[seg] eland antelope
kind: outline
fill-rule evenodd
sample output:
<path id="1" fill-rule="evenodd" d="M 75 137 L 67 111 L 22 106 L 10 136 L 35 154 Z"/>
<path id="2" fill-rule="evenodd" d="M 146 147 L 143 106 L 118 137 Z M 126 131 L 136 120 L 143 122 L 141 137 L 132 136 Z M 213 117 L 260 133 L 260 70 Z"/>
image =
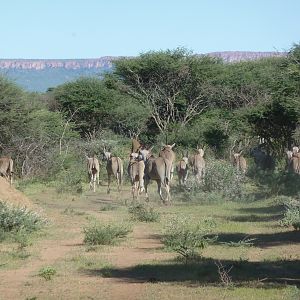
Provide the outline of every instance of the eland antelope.
<path id="1" fill-rule="evenodd" d="M 107 192 L 109 195 L 110 191 L 111 178 L 112 174 L 117 180 L 118 191 L 120 192 L 120 188 L 122 184 L 123 170 L 123 164 L 122 160 L 118 157 L 114 156 L 111 155 L 111 152 L 107 151 L 104 147 L 103 154 L 103 160 L 106 160 L 107 164 L 106 163 L 106 167 L 108 178 L 108 187 Z"/>
<path id="2" fill-rule="evenodd" d="M 172 180 L 174 171 L 174 164 L 176 157 L 175 152 L 172 150 L 175 145 L 175 143 L 171 145 L 163 145 L 163 149 L 159 152 L 159 157 L 161 157 L 170 161 L 171 165 L 171 169 L 170 178 L 168 179 Z"/>
<path id="3" fill-rule="evenodd" d="M 193 155 L 189 158 L 189 162 L 192 168 L 193 173 L 196 177 L 198 181 L 200 181 L 204 179 L 205 173 L 205 167 L 204 152 L 204 148 L 199 148 L 197 145 L 197 153 Z"/>
<path id="4" fill-rule="evenodd" d="M 129 162 L 128 167 L 128 174 L 130 178 L 132 188 L 132 192 L 133 200 L 137 198 L 139 193 L 140 195 L 144 190 L 144 179 L 145 163 L 141 154 L 137 153 L 131 153 Z"/>
<path id="5" fill-rule="evenodd" d="M 178 162 L 177 167 L 177 171 L 179 183 L 179 185 L 184 185 L 186 183 L 188 175 L 188 168 L 189 170 L 188 163 L 188 152 L 187 154 L 182 156 L 184 157 Z"/>
<path id="6" fill-rule="evenodd" d="M 88 174 L 90 182 L 89 185 L 91 190 L 93 187 L 93 191 L 95 192 L 96 180 L 99 187 L 99 181 L 100 165 L 98 160 L 95 155 L 92 157 L 87 157 L 87 162 Z"/>
<path id="7" fill-rule="evenodd" d="M 247 169 L 247 163 L 246 159 L 242 155 L 243 150 L 239 151 L 241 152 L 233 152 L 233 162 L 235 167 L 238 172 L 242 172 L 245 176 Z"/>
<path id="8" fill-rule="evenodd" d="M 170 194 L 170 179 L 171 175 L 172 163 L 171 161 L 163 157 L 154 158 L 153 156 L 148 155 L 146 159 L 145 170 L 145 191 L 147 200 L 149 200 L 148 191 L 148 185 L 150 182 L 150 180 L 155 180 L 157 183 L 158 192 L 160 196 L 160 197 L 164 204 L 170 203 L 171 199 Z M 166 199 L 163 198 L 162 191 L 162 186 L 164 186 L 167 194 Z"/>
<path id="9" fill-rule="evenodd" d="M 0 160 L 0 176 L 2 176 L 6 178 L 10 183 L 12 186 L 13 180 L 13 160 L 10 158 L 12 157 L 1 157 Z"/>
<path id="10" fill-rule="evenodd" d="M 293 146 L 292 151 L 287 151 L 288 163 L 288 170 L 291 171 L 292 171 L 297 174 L 300 174 L 300 154 L 299 149 L 298 147 L 294 147 Z"/>

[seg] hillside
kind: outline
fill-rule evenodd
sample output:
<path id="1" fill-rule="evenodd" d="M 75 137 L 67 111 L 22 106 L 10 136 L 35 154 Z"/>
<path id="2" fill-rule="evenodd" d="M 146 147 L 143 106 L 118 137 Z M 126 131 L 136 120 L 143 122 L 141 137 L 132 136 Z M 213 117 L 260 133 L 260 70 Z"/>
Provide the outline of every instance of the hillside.
<path id="1" fill-rule="evenodd" d="M 0 73 L 4 74 L 26 89 L 30 91 L 45 92 L 48 88 L 56 86 L 65 82 L 73 80 L 81 76 L 101 76 L 102 74 L 111 70 L 113 66 L 113 61 L 120 57 L 116 57 L 107 56 L 105 57 L 90 59 L 0 59 Z M 267 57 L 282 56 L 286 54 L 282 52 L 259 52 L 237 51 L 227 51 L 225 52 L 216 52 L 208 53 L 207 55 L 220 58 L 227 62 L 233 62 L 249 60 L 254 60 Z"/>

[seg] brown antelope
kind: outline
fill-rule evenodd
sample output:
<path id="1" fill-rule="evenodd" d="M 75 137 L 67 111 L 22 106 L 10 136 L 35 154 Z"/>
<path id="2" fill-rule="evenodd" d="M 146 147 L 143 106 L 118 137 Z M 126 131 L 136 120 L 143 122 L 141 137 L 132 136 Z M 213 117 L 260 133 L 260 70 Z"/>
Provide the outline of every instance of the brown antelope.
<path id="1" fill-rule="evenodd" d="M 242 172 L 245 176 L 247 169 L 247 163 L 246 159 L 242 155 L 243 150 L 239 151 L 241 152 L 233 152 L 233 161 L 234 165 L 236 168 L 238 172 Z"/>
<path id="2" fill-rule="evenodd" d="M 297 155 L 299 152 L 299 147 L 295 146 L 292 148 L 292 151 L 293 155 Z"/>
<path id="3" fill-rule="evenodd" d="M 137 138 L 133 138 L 132 141 L 131 153 L 139 153 L 137 152 L 141 149 L 141 145 Z"/>
<path id="4" fill-rule="evenodd" d="M 172 150 L 175 145 L 175 143 L 172 145 L 163 145 L 163 149 L 159 152 L 159 157 L 165 158 L 171 162 L 171 171 L 170 178 L 168 179 L 172 180 L 174 171 L 174 164 L 176 157 L 175 152 Z"/>
<path id="5" fill-rule="evenodd" d="M 300 174 L 300 155 L 299 148 L 297 147 L 293 147 L 292 151 L 288 151 L 286 152 L 288 157 L 288 169 L 292 171 L 297 174 Z"/>
<path id="6" fill-rule="evenodd" d="M 184 185 L 186 183 L 188 175 L 188 152 L 185 156 L 183 153 L 183 158 L 178 162 L 177 167 L 177 171 L 179 183 L 179 185 Z"/>
<path id="7" fill-rule="evenodd" d="M 111 152 L 107 151 L 104 147 L 103 154 L 103 160 L 106 160 L 107 164 L 106 163 L 106 167 L 108 178 L 108 187 L 107 191 L 108 195 L 110 193 L 111 175 L 113 175 L 117 180 L 118 191 L 120 192 L 120 188 L 122 184 L 123 170 L 123 164 L 122 160 L 118 157 L 114 156 L 111 155 Z"/>
<path id="8" fill-rule="evenodd" d="M 151 156 L 147 159 L 145 167 L 145 191 L 147 200 L 149 200 L 148 191 L 148 185 L 150 182 L 150 180 L 155 180 L 157 183 L 158 193 L 160 197 L 164 204 L 170 203 L 171 199 L 170 192 L 170 180 L 172 164 L 168 159 L 161 157 L 155 158 Z M 162 186 L 164 186 L 167 194 L 166 199 L 163 198 L 162 191 Z"/>
<path id="9" fill-rule="evenodd" d="M 193 173 L 196 177 L 199 182 L 203 180 L 205 175 L 205 166 L 206 168 L 204 157 L 204 148 L 199 148 L 197 145 L 197 153 L 193 155 L 189 158 L 189 162 L 192 168 L 192 171 Z"/>
<path id="10" fill-rule="evenodd" d="M 242 145 L 242 141 L 241 140 L 238 146 L 239 149 L 237 153 L 234 149 L 237 147 L 236 144 L 237 141 L 235 140 L 231 149 L 230 150 L 230 160 L 231 160 L 234 167 L 236 167 L 236 169 L 239 173 L 240 172 L 245 175 L 247 171 L 247 162 L 245 158 L 242 154 L 243 150 L 241 150 Z M 245 143 L 246 148 L 248 145 L 249 147 L 249 142 L 247 143 Z"/>
<path id="11" fill-rule="evenodd" d="M 1 157 L 0 160 L 0 176 L 2 176 L 6 178 L 10 183 L 12 186 L 13 182 L 13 160 L 10 158 L 12 157 Z"/>
<path id="12" fill-rule="evenodd" d="M 130 179 L 132 188 L 132 192 L 133 200 L 138 198 L 138 194 L 141 194 L 144 190 L 144 179 L 145 163 L 142 156 L 138 153 L 131 153 L 130 158 L 130 160 L 128 166 L 128 172 Z"/>
<path id="13" fill-rule="evenodd" d="M 164 204 L 170 203 L 171 199 L 170 192 L 170 183 L 171 169 L 172 165 L 169 160 L 162 157 L 155 158 L 151 153 L 152 148 L 148 149 L 141 149 L 139 152 L 143 158 L 145 162 L 145 172 L 144 179 L 146 198 L 149 202 L 148 187 L 151 179 L 157 182 L 157 190 L 160 197 Z M 167 194 L 166 199 L 163 198 L 162 191 L 162 186 L 164 186 Z"/>
<path id="14" fill-rule="evenodd" d="M 89 185 L 91 190 L 93 187 L 93 191 L 95 192 L 96 184 L 96 180 L 99 187 L 99 181 L 100 165 L 98 160 L 95 155 L 91 158 L 87 157 L 87 163 L 88 173 L 90 182 Z"/>

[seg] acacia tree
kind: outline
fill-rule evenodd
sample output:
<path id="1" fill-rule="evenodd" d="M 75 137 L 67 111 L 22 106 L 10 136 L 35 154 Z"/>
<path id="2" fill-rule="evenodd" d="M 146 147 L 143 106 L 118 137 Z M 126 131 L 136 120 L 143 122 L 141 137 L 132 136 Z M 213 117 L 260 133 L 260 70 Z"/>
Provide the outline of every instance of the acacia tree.
<path id="1" fill-rule="evenodd" d="M 123 59 L 116 61 L 114 73 L 117 77 L 120 89 L 135 98 L 145 107 L 150 111 L 150 114 L 161 133 L 167 132 L 171 124 L 180 124 L 180 126 L 185 126 L 198 115 L 200 114 L 210 105 L 212 92 L 214 91 L 212 80 L 214 76 L 218 72 L 218 68 L 221 64 L 219 60 L 205 56 L 201 57 L 192 54 L 184 49 L 172 50 L 145 53 L 136 58 L 128 59 Z"/>

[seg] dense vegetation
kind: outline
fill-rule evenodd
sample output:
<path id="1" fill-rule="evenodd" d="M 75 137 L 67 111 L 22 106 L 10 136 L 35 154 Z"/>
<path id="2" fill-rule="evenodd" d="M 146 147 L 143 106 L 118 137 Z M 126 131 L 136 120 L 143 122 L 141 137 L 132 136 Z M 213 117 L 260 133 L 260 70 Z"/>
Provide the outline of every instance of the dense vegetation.
<path id="1" fill-rule="evenodd" d="M 176 142 L 178 149 L 192 149 L 199 145 L 207 145 L 207 156 L 229 160 L 229 150 L 234 146 L 244 150 L 245 155 L 249 156 L 251 147 L 262 141 L 264 150 L 276 159 L 277 174 L 285 171 L 285 150 L 300 142 L 300 44 L 293 47 L 286 57 L 264 59 L 230 64 L 214 58 L 194 55 L 185 49 L 179 49 L 145 53 L 135 58 L 116 60 L 114 71 L 101 79 L 86 77 L 50 89 L 44 94 L 30 93 L 26 92 L 4 77 L 0 77 L 0 140 L 1 154 L 11 154 L 16 163 L 16 174 L 23 177 L 46 179 L 62 178 L 60 185 L 77 184 L 77 191 L 81 190 L 80 182 L 86 174 L 77 167 L 83 163 L 84 155 L 100 154 L 103 144 L 111 147 L 113 152 L 126 158 L 131 136 L 137 135 L 144 144 L 158 145 L 162 142 Z"/>

